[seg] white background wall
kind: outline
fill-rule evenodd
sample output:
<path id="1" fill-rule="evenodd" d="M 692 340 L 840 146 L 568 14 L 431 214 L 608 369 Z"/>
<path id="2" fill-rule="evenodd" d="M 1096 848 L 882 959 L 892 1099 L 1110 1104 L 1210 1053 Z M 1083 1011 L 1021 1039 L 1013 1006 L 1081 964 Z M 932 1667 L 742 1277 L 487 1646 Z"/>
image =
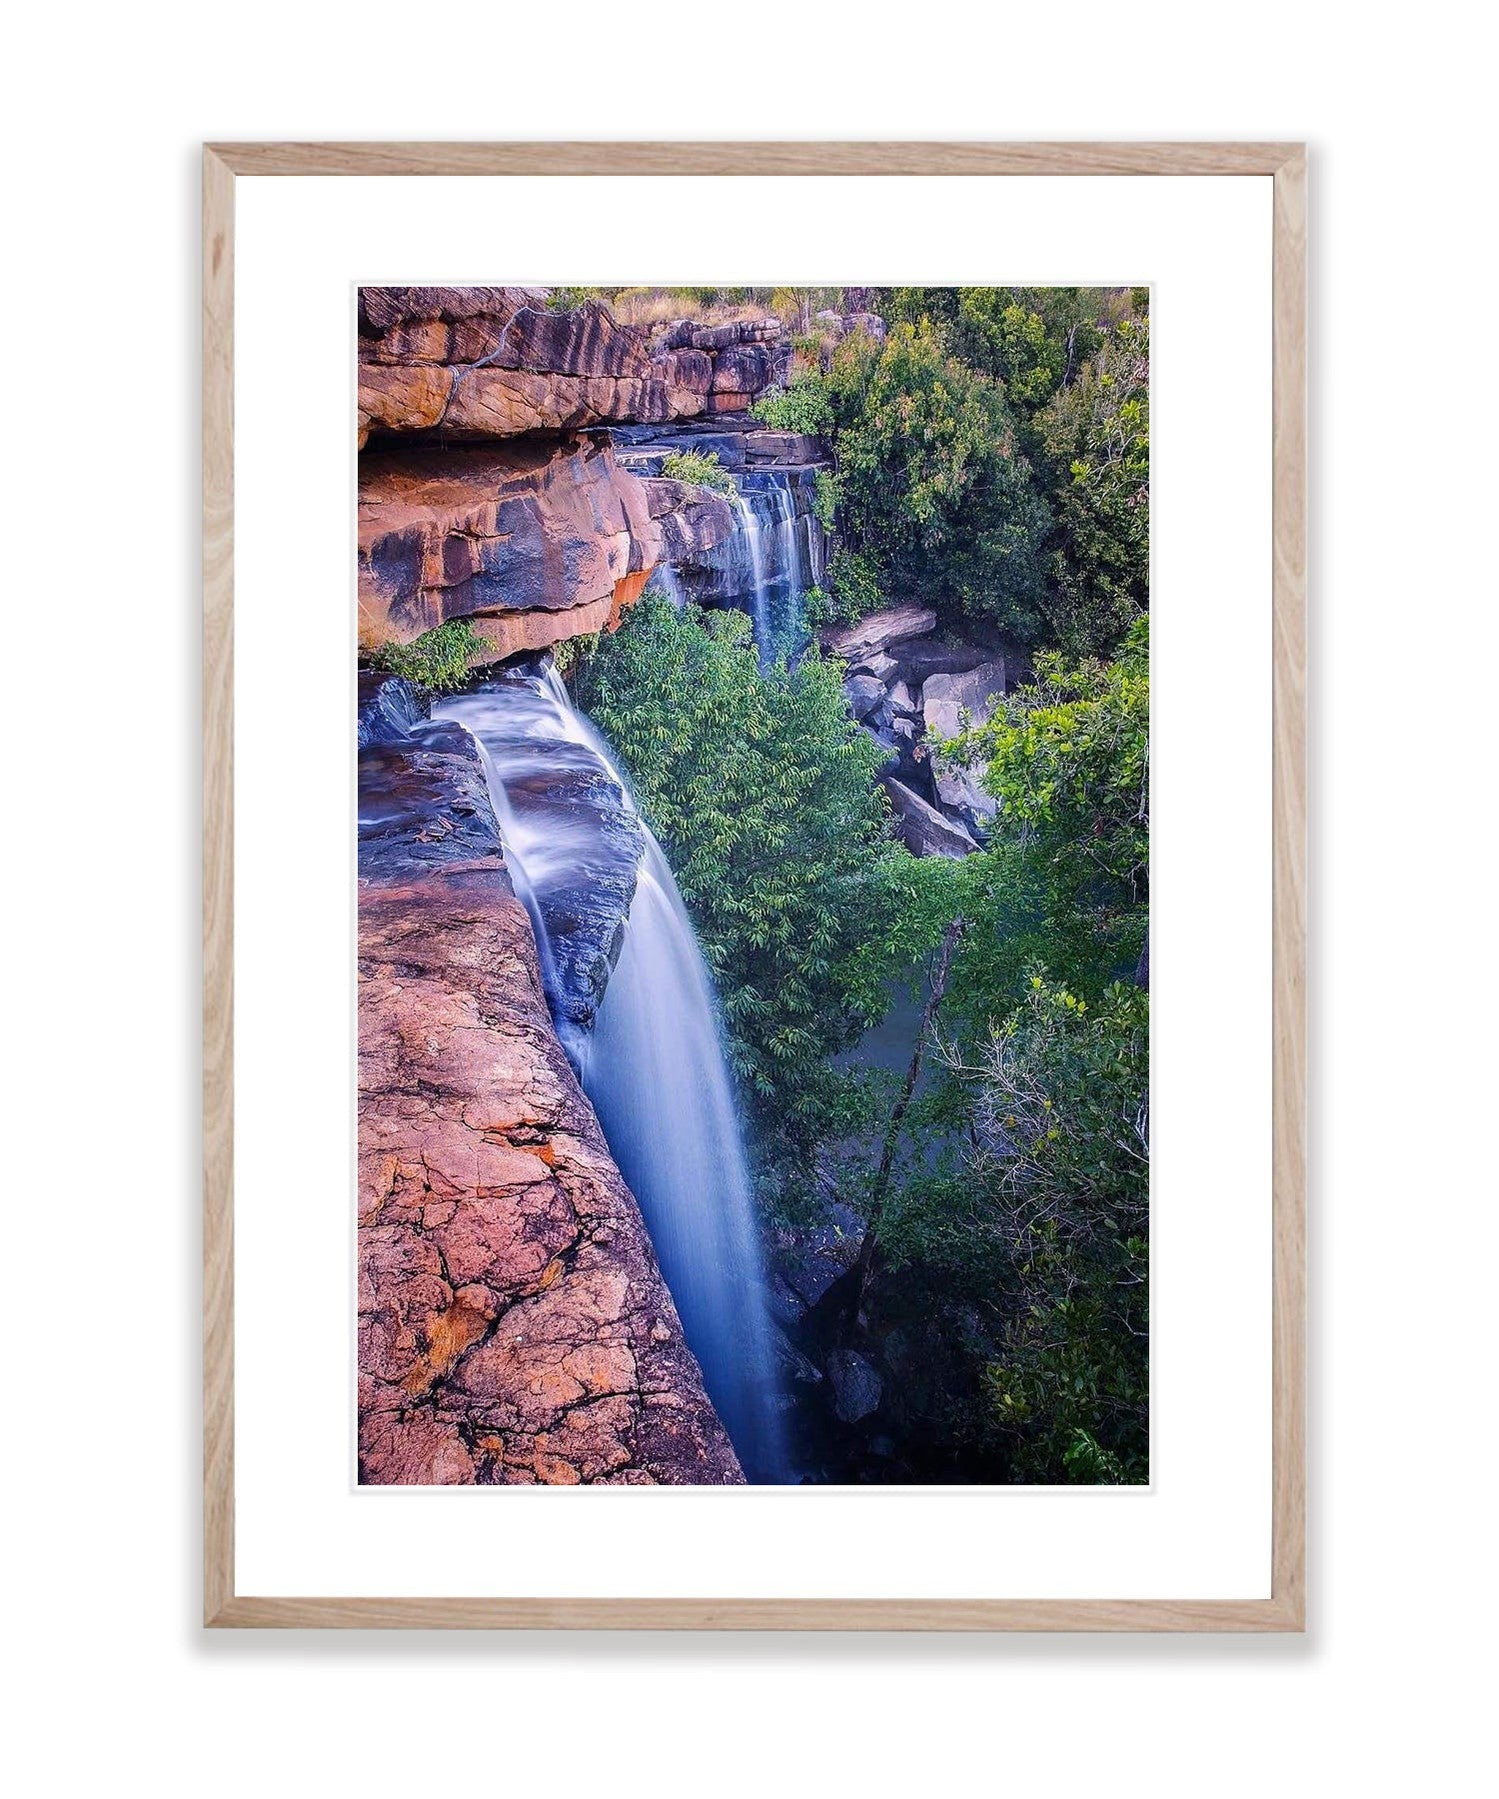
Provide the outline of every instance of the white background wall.
<path id="1" fill-rule="evenodd" d="M 785 9 L 323 7 L 270 0 L 252 9 L 28 8 L 10 36 L 3 412 L 8 895 L 17 910 L 3 941 L 7 1023 L 7 1642 L 18 1666 L 7 1695 L 41 1769 L 19 1788 L 306 1793 L 383 1789 L 828 1793 L 973 1788 L 1167 1795 L 1454 1790 L 1479 1741 L 1484 1606 L 1492 1602 L 1493 1151 L 1474 1126 L 1492 1111 L 1494 306 L 1492 157 L 1479 135 L 1493 61 L 1478 52 L 1476 9 L 1440 0 L 1402 15 L 1272 0 L 1229 21 L 1197 4 Z M 205 1636 L 197 1629 L 197 144 L 202 138 L 488 136 L 1309 137 L 1315 150 L 1313 1628 L 1301 1641 Z M 295 1169 L 287 1169 L 287 1253 L 296 1253 Z"/>

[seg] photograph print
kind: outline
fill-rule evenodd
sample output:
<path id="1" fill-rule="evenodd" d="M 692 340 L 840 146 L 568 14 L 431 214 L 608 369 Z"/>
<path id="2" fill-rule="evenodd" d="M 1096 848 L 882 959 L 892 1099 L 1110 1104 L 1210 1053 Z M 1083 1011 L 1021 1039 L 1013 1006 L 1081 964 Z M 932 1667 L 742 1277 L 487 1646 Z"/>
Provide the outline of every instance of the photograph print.
<path id="1" fill-rule="evenodd" d="M 1149 1482 L 1149 294 L 1142 287 L 375 287 L 357 296 L 358 1479 L 367 1485 L 1129 1485 Z"/>

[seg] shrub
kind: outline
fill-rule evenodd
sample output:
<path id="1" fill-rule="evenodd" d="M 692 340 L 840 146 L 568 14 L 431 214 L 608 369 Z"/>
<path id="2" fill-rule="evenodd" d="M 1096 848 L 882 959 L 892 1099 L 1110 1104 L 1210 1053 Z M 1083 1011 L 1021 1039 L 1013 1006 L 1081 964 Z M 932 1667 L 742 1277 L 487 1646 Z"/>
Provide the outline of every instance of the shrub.
<path id="1" fill-rule="evenodd" d="M 826 435 L 831 430 L 833 415 L 826 381 L 823 376 L 808 370 L 793 374 L 789 387 L 768 390 L 757 399 L 751 409 L 752 416 L 772 429 L 814 436 Z"/>
<path id="2" fill-rule="evenodd" d="M 406 644 L 389 643 L 377 649 L 371 659 L 375 668 L 406 679 L 433 694 L 455 691 L 466 684 L 472 664 L 494 656 L 491 645 L 475 631 L 467 618 L 449 620 Z"/>
<path id="3" fill-rule="evenodd" d="M 833 552 L 828 569 L 830 620 L 846 622 L 883 610 L 885 603 L 885 596 L 878 570 L 869 558 L 840 545 Z"/>
<path id="4" fill-rule="evenodd" d="M 737 490 L 732 474 L 722 465 L 717 452 L 704 453 L 690 451 L 669 453 L 662 460 L 661 473 L 664 477 L 732 496 Z"/>
<path id="5" fill-rule="evenodd" d="M 841 496 L 841 487 L 836 475 L 826 468 L 815 470 L 813 512 L 825 530 L 831 531 L 834 526 L 836 512 Z"/>
<path id="6" fill-rule="evenodd" d="M 608 291 L 602 288 L 570 286 L 554 288 L 549 291 L 546 302 L 548 309 L 554 312 L 570 311 L 591 301 L 597 301 L 608 305 Z"/>

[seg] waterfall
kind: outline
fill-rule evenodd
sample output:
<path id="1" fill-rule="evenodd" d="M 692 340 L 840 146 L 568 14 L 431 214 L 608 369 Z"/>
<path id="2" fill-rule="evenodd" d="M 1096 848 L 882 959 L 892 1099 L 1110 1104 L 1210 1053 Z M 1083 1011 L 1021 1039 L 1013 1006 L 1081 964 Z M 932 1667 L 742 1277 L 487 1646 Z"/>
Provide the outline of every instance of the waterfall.
<path id="1" fill-rule="evenodd" d="M 675 566 L 671 562 L 663 561 L 656 564 L 651 572 L 649 584 L 660 587 L 669 598 L 676 611 L 683 612 L 687 603 L 687 598 L 681 579 Z"/>
<path id="2" fill-rule="evenodd" d="M 650 832 L 622 952 L 598 1015 L 585 1084 L 615 1158 L 640 1203 L 662 1269 L 712 1398 L 751 1480 L 773 1481 L 784 1473 L 771 1401 L 773 1376 L 751 1183 L 707 972 L 672 875 L 658 844 Z"/>
<path id="3" fill-rule="evenodd" d="M 756 645 L 760 649 L 762 663 L 766 660 L 769 632 L 769 610 L 765 565 L 759 520 L 744 490 L 736 485 L 735 505 L 748 556 L 752 578 L 752 615 Z"/>
<path id="4" fill-rule="evenodd" d="M 751 1481 L 785 1480 L 765 1286 L 749 1171 L 710 978 L 666 857 L 635 806 L 607 743 L 571 702 L 556 669 L 514 668 L 474 692 L 441 702 L 433 712 L 465 725 L 480 743 L 516 889 L 532 915 L 547 980 L 561 992 L 567 985 L 556 969 L 578 959 L 560 936 L 573 924 L 577 906 L 549 906 L 549 895 L 591 877 L 594 843 L 573 815 L 558 818 L 554 794 L 585 792 L 593 804 L 625 805 L 642 851 L 617 962 L 575 1062 L 617 1164 L 635 1195 L 707 1389 Z M 577 1029 L 549 988 L 548 997 L 565 1044 L 564 1025 Z"/>

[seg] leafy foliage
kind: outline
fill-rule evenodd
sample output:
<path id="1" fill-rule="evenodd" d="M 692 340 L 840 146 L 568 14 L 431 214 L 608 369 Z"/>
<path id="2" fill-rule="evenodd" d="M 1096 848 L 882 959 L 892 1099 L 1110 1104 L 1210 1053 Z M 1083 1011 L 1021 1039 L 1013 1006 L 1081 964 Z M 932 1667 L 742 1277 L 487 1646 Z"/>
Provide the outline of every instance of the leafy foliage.
<path id="1" fill-rule="evenodd" d="M 950 615 L 994 621 L 1030 639 L 1040 624 L 1042 561 L 1050 521 L 1017 443 L 1014 422 L 1001 385 L 946 352 L 929 320 L 897 326 L 881 349 L 860 335 L 841 343 L 827 381 L 839 425 L 835 450 L 843 497 L 841 516 L 848 545 L 879 567 L 885 589 L 911 593 Z"/>
<path id="2" fill-rule="evenodd" d="M 447 621 L 406 644 L 387 643 L 375 651 L 371 659 L 375 667 L 385 672 L 406 678 L 415 685 L 435 694 L 455 691 L 467 683 L 471 665 L 485 658 L 493 659 L 493 649 L 466 618 Z"/>
<path id="3" fill-rule="evenodd" d="M 880 610 L 885 602 L 878 571 L 872 560 L 840 543 L 834 550 L 829 562 L 827 575 L 830 591 L 829 620 L 847 622 Z"/>
<path id="4" fill-rule="evenodd" d="M 761 671 L 746 621 L 737 612 L 678 614 L 666 601 L 647 591 L 614 635 L 603 637 L 579 684 L 579 697 L 628 767 L 643 811 L 661 838 L 719 988 L 733 1063 L 766 1173 L 774 1186 L 806 1168 L 814 1145 L 846 1121 L 849 1094 L 829 1058 L 855 1040 L 885 1003 L 860 972 L 866 946 L 888 913 L 887 872 L 909 856 L 889 838 L 886 797 L 872 779 L 884 753 L 848 717 L 836 668 L 811 655 L 792 669 L 781 663 Z"/>
<path id="5" fill-rule="evenodd" d="M 1149 337 L 1147 320 L 1130 318 L 1107 334 L 1095 358 L 1071 385 L 1059 390 L 1036 419 L 1044 459 L 1053 477 L 1058 539 L 1051 561 L 1052 585 L 1046 608 L 1056 640 L 1074 654 L 1108 653 L 1147 604 L 1149 571 Z"/>
<path id="6" fill-rule="evenodd" d="M 732 495 L 737 491 L 732 474 L 722 464 L 717 452 L 686 451 L 669 453 L 662 458 L 661 473 L 664 477 L 707 489 L 721 494 Z"/>
<path id="7" fill-rule="evenodd" d="M 1037 878 L 1051 948 L 1050 965 L 1091 992 L 1138 956 L 1145 932 L 1149 845 L 1149 621 L 1142 616 L 1132 628 L 1117 660 L 1106 664 L 1092 658 L 1073 663 L 1054 651 L 1036 658 L 1036 682 L 1006 699 L 987 724 L 958 741 L 957 753 L 986 760 L 985 786 L 1000 800 L 999 833 L 1027 858 Z"/>
<path id="8" fill-rule="evenodd" d="M 808 369 L 795 372 L 787 387 L 767 389 L 751 406 L 752 416 L 772 429 L 814 436 L 824 436 L 832 426 L 833 416 L 826 383 L 817 372 Z"/>
<path id="9" fill-rule="evenodd" d="M 1137 987 L 1111 986 L 1095 1011 L 1071 992 L 1036 975 L 1026 1004 L 992 1040 L 975 1072 L 977 1149 L 967 1171 L 990 1208 L 985 1224 L 1000 1248 L 1005 1318 L 998 1352 L 985 1371 L 998 1429 L 1010 1439 L 1017 1478 L 1140 1482 L 1148 1478 L 1148 999 Z"/>

